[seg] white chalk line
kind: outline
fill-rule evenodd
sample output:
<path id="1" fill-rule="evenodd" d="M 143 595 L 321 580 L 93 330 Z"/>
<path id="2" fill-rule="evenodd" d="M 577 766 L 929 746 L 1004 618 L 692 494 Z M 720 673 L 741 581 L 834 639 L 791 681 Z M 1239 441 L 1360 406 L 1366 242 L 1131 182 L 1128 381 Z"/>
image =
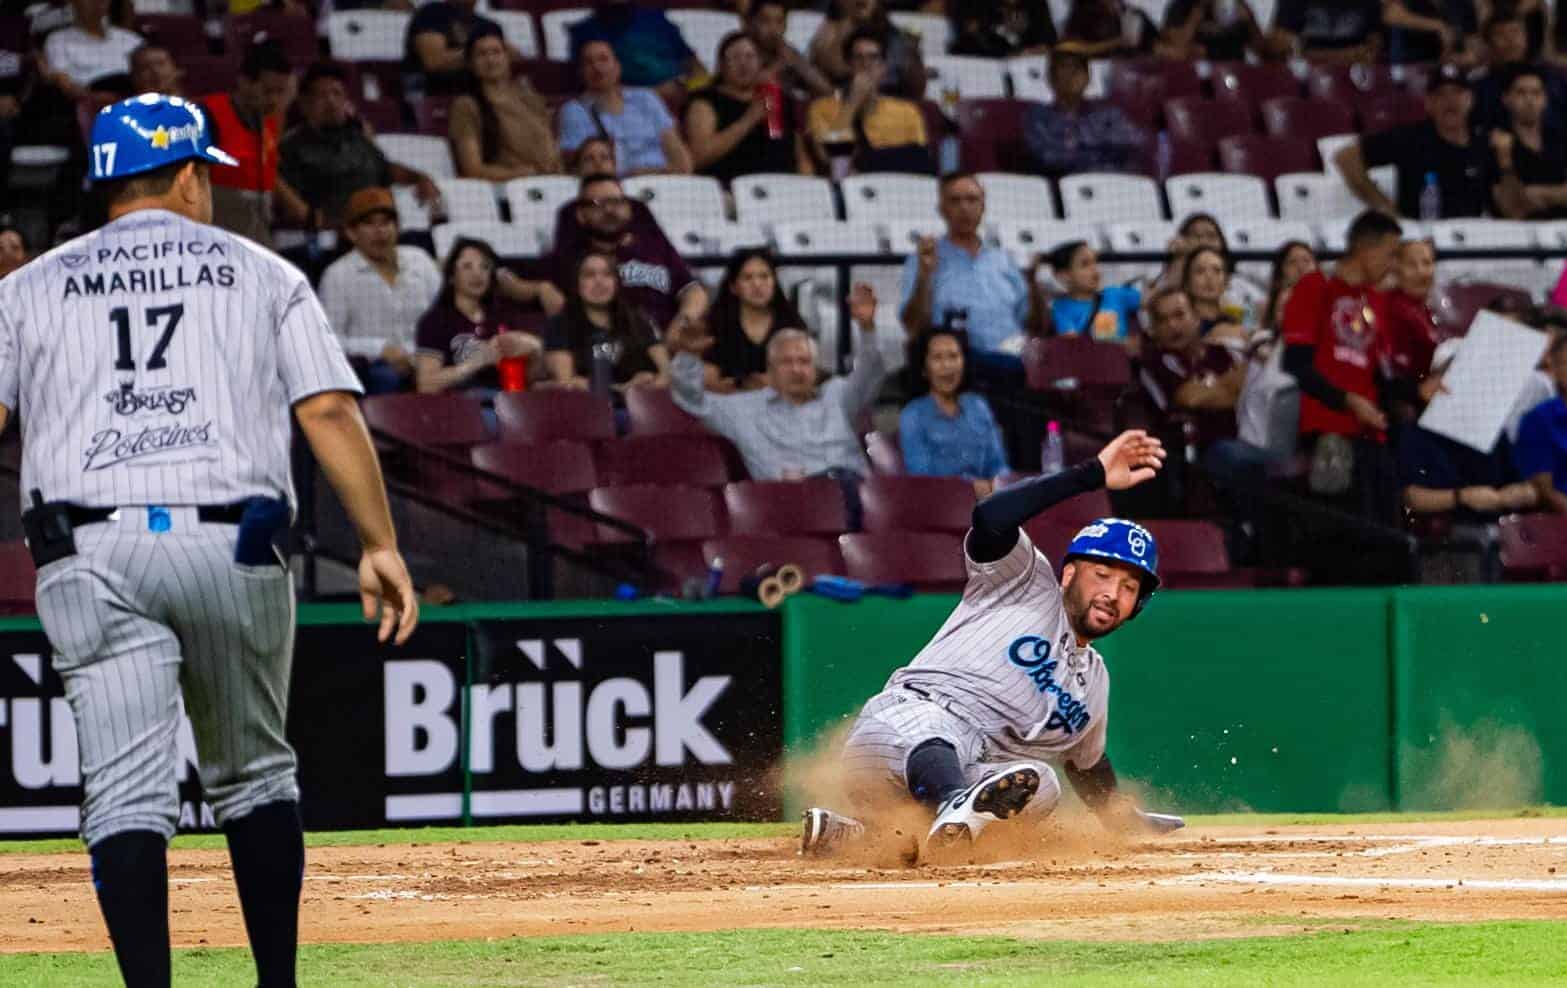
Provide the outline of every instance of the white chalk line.
<path id="1" fill-rule="evenodd" d="M 1487 879 L 1424 877 L 1420 878 L 1299 875 L 1268 872 L 1206 872 L 1177 878 L 1160 880 L 1157 884 L 1165 886 L 1187 886 L 1197 884 L 1220 883 L 1260 885 L 1360 888 L 1445 889 L 1451 890 L 1468 889 L 1491 891 L 1540 891 L 1567 892 L 1567 879 Z"/>

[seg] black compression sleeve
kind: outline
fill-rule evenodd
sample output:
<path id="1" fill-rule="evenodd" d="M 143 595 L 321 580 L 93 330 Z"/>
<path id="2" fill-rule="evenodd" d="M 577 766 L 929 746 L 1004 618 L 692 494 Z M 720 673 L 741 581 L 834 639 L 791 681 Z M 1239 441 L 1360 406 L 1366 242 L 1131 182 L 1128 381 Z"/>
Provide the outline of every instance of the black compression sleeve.
<path id="1" fill-rule="evenodd" d="M 1001 559 L 1016 545 L 1019 528 L 1023 523 L 1056 504 L 1076 495 L 1103 487 L 1105 482 L 1104 468 L 1096 457 L 1080 465 L 1050 476 L 1037 478 L 996 491 L 976 504 L 972 517 L 972 530 L 968 536 L 967 553 L 975 562 L 986 563 Z"/>
<path id="2" fill-rule="evenodd" d="M 1346 392 L 1328 382 L 1314 366 L 1314 347 L 1308 344 L 1289 344 L 1286 348 L 1283 362 L 1285 371 L 1295 378 L 1302 392 L 1332 409 L 1341 410 L 1345 407 Z"/>
<path id="3" fill-rule="evenodd" d="M 1069 762 L 1063 764 L 1065 775 L 1075 791 L 1091 809 L 1097 810 L 1104 806 L 1109 798 L 1117 789 L 1118 781 L 1108 755 L 1104 754 L 1094 766 L 1086 770 L 1078 769 Z"/>

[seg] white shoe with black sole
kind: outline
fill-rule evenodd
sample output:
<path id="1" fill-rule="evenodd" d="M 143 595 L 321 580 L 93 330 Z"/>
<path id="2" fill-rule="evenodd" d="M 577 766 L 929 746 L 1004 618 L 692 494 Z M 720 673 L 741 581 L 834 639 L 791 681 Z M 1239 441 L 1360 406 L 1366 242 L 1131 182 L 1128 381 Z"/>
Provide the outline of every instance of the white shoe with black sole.
<path id="1" fill-rule="evenodd" d="M 833 853 L 847 844 L 857 841 L 864 837 L 865 829 L 864 824 L 853 818 L 822 807 L 811 807 L 802 813 L 802 831 L 800 853 L 806 856 L 821 856 Z"/>
<path id="2" fill-rule="evenodd" d="M 1018 762 L 1003 766 L 947 800 L 939 810 L 927 836 L 927 847 L 939 850 L 973 842 L 990 822 L 1008 819 L 1021 812 L 1038 791 L 1042 775 L 1039 765 L 1027 762 Z"/>

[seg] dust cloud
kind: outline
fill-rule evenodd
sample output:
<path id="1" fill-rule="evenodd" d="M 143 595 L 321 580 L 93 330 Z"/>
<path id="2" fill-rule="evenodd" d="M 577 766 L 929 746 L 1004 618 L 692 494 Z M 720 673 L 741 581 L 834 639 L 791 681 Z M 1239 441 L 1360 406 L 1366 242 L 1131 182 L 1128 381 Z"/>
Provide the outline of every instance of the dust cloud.
<path id="1" fill-rule="evenodd" d="M 1518 725 L 1488 719 L 1461 727 L 1445 714 L 1425 746 L 1405 751 L 1402 761 L 1402 802 L 1405 807 L 1437 810 L 1508 809 L 1541 803 L 1543 795 L 1544 758 L 1539 743 L 1529 731 Z"/>

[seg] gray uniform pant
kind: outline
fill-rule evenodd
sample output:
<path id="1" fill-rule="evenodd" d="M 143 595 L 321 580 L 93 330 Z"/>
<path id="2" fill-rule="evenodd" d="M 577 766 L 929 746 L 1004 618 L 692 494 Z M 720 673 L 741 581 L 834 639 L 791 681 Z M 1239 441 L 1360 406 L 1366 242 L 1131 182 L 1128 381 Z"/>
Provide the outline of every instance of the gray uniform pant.
<path id="1" fill-rule="evenodd" d="M 246 567 L 234 562 L 237 525 L 199 523 L 195 507 L 169 507 L 167 531 L 152 531 L 146 507 L 125 507 L 111 520 L 76 529 L 77 555 L 49 563 L 38 574 L 37 605 L 74 718 L 84 787 L 81 834 L 88 847 L 117 832 L 146 829 L 172 837 L 178 818 L 178 700 L 182 692 L 193 729 L 204 792 L 220 825 L 271 801 L 298 800 L 294 753 L 283 735 L 293 643 L 294 594 L 288 571 L 278 566 Z"/>

